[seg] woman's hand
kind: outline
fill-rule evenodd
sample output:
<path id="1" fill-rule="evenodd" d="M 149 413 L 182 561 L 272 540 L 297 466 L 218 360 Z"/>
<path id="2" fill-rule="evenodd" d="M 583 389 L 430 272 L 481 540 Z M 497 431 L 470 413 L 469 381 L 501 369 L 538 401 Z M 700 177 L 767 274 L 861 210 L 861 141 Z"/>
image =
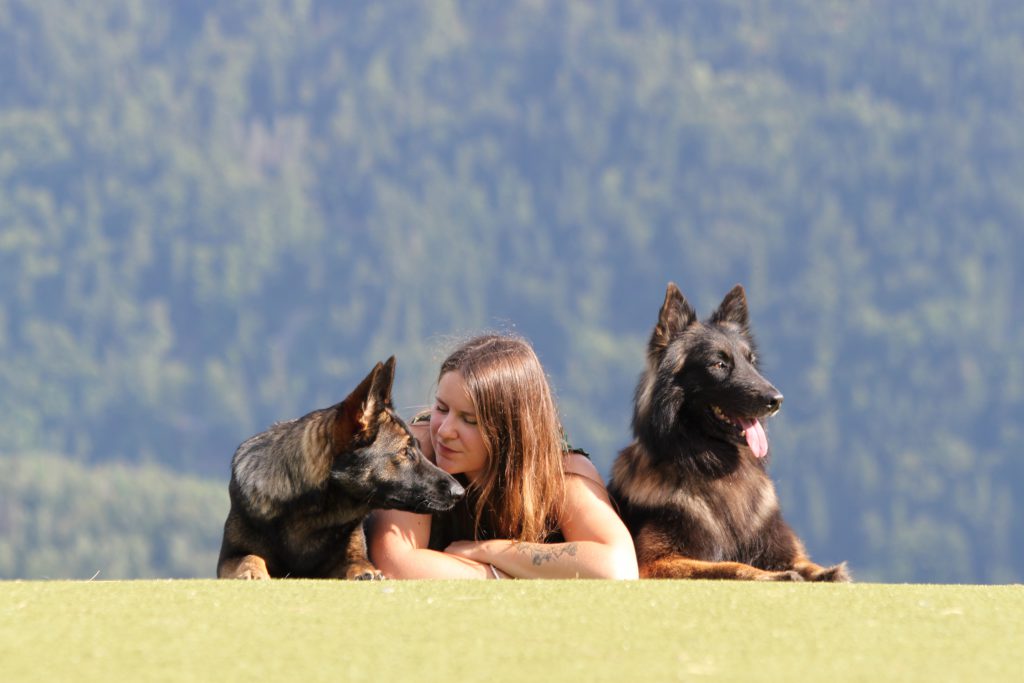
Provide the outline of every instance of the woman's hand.
<path id="1" fill-rule="evenodd" d="M 481 547 L 486 542 L 476 541 L 455 541 L 445 548 L 446 553 L 482 562 L 489 561 L 482 558 L 486 554 Z"/>
<path id="2" fill-rule="evenodd" d="M 445 553 L 476 562 L 487 565 L 493 578 L 497 579 L 514 578 L 512 575 L 495 566 L 493 562 L 501 551 L 509 549 L 512 545 L 512 541 L 455 541 L 445 549 Z"/>

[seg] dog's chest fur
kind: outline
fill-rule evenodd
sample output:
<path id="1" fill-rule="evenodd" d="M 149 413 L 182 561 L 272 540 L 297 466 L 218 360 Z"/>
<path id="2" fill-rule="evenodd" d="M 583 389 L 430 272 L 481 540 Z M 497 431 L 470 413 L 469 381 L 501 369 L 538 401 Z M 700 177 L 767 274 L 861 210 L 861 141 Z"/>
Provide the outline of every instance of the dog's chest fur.
<path id="1" fill-rule="evenodd" d="M 640 444 L 635 443 L 623 451 L 613 470 L 612 487 L 625 515 L 666 527 L 664 537 L 671 538 L 676 551 L 687 556 L 711 561 L 734 560 L 756 554 L 763 529 L 779 512 L 779 506 L 773 485 L 764 470 L 749 459 L 742 459 L 734 471 L 717 479 L 695 476 L 670 462 L 655 463 Z M 657 510 L 653 517 L 648 513 Z"/>

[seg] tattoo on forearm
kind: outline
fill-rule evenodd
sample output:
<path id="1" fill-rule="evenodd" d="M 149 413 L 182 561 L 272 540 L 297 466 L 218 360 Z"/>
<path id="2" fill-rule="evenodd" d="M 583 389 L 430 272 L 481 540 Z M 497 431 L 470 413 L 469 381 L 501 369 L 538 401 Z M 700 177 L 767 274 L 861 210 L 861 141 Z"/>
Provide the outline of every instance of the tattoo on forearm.
<path id="1" fill-rule="evenodd" d="M 575 557 L 577 552 L 577 543 L 567 543 L 555 545 L 550 545 L 522 543 L 517 545 L 517 551 L 523 553 L 529 554 L 533 565 L 539 566 L 547 562 L 556 560 L 564 556 Z"/>

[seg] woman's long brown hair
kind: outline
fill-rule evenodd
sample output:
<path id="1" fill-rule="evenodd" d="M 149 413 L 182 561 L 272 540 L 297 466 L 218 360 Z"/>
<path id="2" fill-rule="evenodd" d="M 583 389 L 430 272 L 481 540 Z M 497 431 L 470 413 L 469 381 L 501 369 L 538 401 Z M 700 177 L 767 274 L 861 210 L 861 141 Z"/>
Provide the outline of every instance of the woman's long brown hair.
<path id="1" fill-rule="evenodd" d="M 551 390 L 541 364 L 530 344 L 522 338 L 504 335 L 482 335 L 462 344 L 442 364 L 438 378 L 451 371 L 461 372 L 475 410 L 488 457 L 482 474 L 469 490 L 472 507 L 474 537 L 478 539 L 483 528 L 490 537 L 542 543 L 555 529 L 562 510 L 565 486 L 562 430 Z"/>

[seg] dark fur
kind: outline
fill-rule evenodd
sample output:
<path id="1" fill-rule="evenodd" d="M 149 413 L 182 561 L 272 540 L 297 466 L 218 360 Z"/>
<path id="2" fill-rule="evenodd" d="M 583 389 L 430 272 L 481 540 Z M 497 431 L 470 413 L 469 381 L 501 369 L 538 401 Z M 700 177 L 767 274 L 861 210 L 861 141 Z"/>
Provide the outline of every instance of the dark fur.
<path id="1" fill-rule="evenodd" d="M 379 508 L 423 512 L 440 512 L 450 509 L 465 492 L 455 479 L 426 460 L 408 428 L 390 405 L 395 362 L 393 357 L 377 366 L 342 403 L 276 425 L 242 443 L 234 454 L 229 488 L 231 507 L 226 521 L 217 572 L 220 578 L 264 579 L 274 577 L 373 579 L 384 578 L 368 559 L 363 523 L 370 510 Z"/>
<path id="2" fill-rule="evenodd" d="M 755 344 L 750 331 L 746 295 L 739 285 L 731 289 L 714 315 L 702 323 L 674 283 L 670 284 L 648 347 L 647 367 L 636 389 L 633 423 L 634 441 L 620 453 L 614 465 L 609 488 L 635 541 L 641 577 L 813 581 L 850 581 L 844 563 L 826 569 L 810 561 L 799 538 L 783 520 L 773 485 L 765 469 L 766 458 L 756 458 L 735 420 L 760 420 L 777 412 L 783 397 L 758 371 Z"/>

